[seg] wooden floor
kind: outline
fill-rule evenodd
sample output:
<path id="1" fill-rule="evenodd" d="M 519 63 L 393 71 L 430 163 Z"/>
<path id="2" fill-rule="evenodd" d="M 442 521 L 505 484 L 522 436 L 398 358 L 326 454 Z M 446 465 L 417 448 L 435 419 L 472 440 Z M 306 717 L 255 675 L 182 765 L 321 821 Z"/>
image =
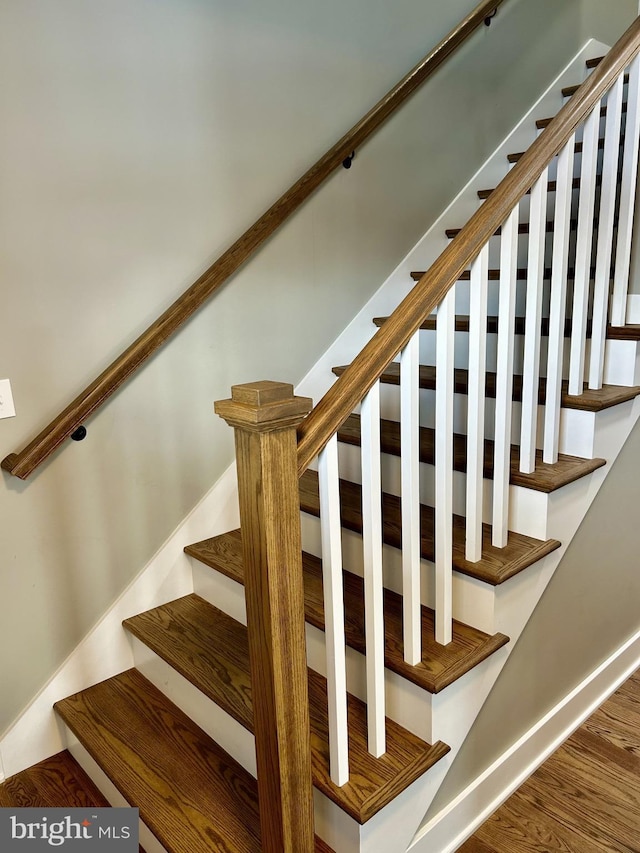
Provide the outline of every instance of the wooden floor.
<path id="1" fill-rule="evenodd" d="M 546 761 L 457 852 L 462 853 L 599 853 L 603 851 L 640 852 L 640 669 L 550 758 Z"/>

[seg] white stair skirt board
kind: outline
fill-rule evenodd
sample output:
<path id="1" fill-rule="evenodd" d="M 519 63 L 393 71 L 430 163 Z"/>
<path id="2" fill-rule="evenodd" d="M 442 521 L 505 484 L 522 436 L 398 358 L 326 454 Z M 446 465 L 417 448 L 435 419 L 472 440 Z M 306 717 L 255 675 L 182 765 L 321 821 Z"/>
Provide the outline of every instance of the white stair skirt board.
<path id="1" fill-rule="evenodd" d="M 608 46 L 596 40 L 590 40 L 567 65 L 523 118 L 510 133 L 402 261 L 296 388 L 296 393 L 311 397 L 317 402 L 333 383 L 332 367 L 348 363 L 375 333 L 372 317 L 389 315 L 414 284 L 410 276 L 411 271 L 428 269 L 450 242 L 445 235 L 446 228 L 461 227 L 479 207 L 478 190 L 496 185 L 506 174 L 508 169 L 507 154 L 526 150 L 537 136 L 535 120 L 556 114 L 564 103 L 561 93 L 561 88 L 584 78 L 584 64 L 588 59 L 603 55 L 608 51 Z M 489 310 L 494 310 L 490 297 Z"/>
<path id="2" fill-rule="evenodd" d="M 640 631 L 619 648 L 503 754 L 454 800 L 420 829 L 409 849 L 413 853 L 452 853 L 571 735 L 640 665 Z"/>
<path id="3" fill-rule="evenodd" d="M 108 777 L 80 743 L 77 738 L 66 726 L 63 725 L 66 747 L 74 758 L 96 785 L 112 807 L 129 807 L 133 805 L 125 799 Z M 144 823 L 140 820 L 139 827 L 139 837 L 140 845 L 145 849 L 146 853 L 167 853 L 166 849 L 157 839 Z"/>
<path id="4" fill-rule="evenodd" d="M 124 619 L 194 591 L 190 559 L 182 552 L 185 544 L 238 526 L 237 489 L 234 465 L 227 470 L 218 482 L 167 541 L 58 670 L 0 740 L 0 754 L 4 771 L 8 777 L 64 749 L 59 724 L 52 706 L 55 702 L 134 666 L 131 648 L 121 623 Z"/>

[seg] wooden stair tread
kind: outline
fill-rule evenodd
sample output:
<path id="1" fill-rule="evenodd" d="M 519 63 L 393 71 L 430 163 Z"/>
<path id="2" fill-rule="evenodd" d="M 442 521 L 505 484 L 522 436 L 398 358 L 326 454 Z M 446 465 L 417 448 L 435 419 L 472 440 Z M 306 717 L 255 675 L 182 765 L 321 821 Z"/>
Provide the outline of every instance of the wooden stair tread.
<path id="1" fill-rule="evenodd" d="M 482 559 L 474 563 L 465 560 L 465 541 L 466 519 L 460 516 L 453 515 L 453 569 L 492 585 L 498 585 L 522 571 L 560 546 L 557 540 L 540 540 L 510 531 L 508 545 L 499 549 L 491 544 L 491 526 L 483 524 Z M 362 532 L 361 489 L 359 484 L 341 479 L 340 488 L 342 526 L 357 533 Z M 394 495 L 382 493 L 383 539 L 386 544 L 397 548 L 401 548 L 401 519 L 400 498 Z M 301 509 L 309 514 L 320 516 L 317 472 L 308 469 L 300 479 Z M 428 561 L 434 561 L 434 508 L 421 505 L 421 556 Z"/>
<path id="2" fill-rule="evenodd" d="M 456 315 L 455 322 L 455 332 L 469 333 L 469 315 Z M 497 315 L 487 315 L 487 334 L 498 334 L 499 320 Z M 435 331 L 437 327 L 436 315 L 432 314 L 425 319 L 419 329 L 427 331 Z M 515 316 L 514 335 L 525 335 L 525 317 Z M 549 318 L 541 318 L 541 334 L 544 338 L 549 335 Z M 572 329 L 572 320 L 568 317 L 565 321 L 564 336 L 570 338 Z M 372 320 L 376 326 L 380 327 L 387 321 L 389 317 L 376 317 Z M 586 337 L 591 337 L 592 323 L 588 320 Z M 630 327 L 619 327 L 624 330 Z"/>
<path id="3" fill-rule="evenodd" d="M 486 199 L 493 193 L 495 188 L 488 189 L 479 190 L 477 194 L 479 199 Z M 547 188 L 549 193 L 555 192 L 557 187 L 557 183 L 554 179 L 548 182 Z M 580 189 L 580 178 L 574 178 L 572 184 L 572 189 Z M 596 186 L 601 185 L 601 177 L 596 178 Z"/>
<path id="4" fill-rule="evenodd" d="M 583 84 L 576 84 L 564 87 L 562 90 L 562 96 L 566 98 L 572 97 L 580 87 Z"/>
<path id="5" fill-rule="evenodd" d="M 246 728 L 253 732 L 252 695 L 247 632 L 247 628 L 196 595 L 190 595 L 124 621 L 125 627 Z M 337 788 L 329 778 L 329 757 L 326 679 L 308 669 L 311 722 L 311 741 L 314 785 L 362 825 L 448 752 L 448 747 L 440 742 L 431 746 L 390 719 L 386 723 L 387 752 L 379 760 L 370 755 L 367 746 L 366 705 L 353 696 L 348 696 L 350 778 L 346 785 Z"/>
<path id="6" fill-rule="evenodd" d="M 56 711 L 126 799 L 140 809 L 140 817 L 169 853 L 209 853 L 212 849 L 233 853 L 257 853 L 261 850 L 256 781 L 245 770 L 136 670 L 131 669 L 54 704 Z"/>
<path id="7" fill-rule="evenodd" d="M 445 230 L 446 238 L 453 239 L 459 234 L 462 229 L 460 228 L 450 228 Z M 525 222 L 521 222 L 518 226 L 518 233 L 521 235 L 529 234 L 530 228 L 529 223 Z M 554 228 L 554 220 L 548 220 L 546 224 L 546 232 L 549 233 L 553 232 Z M 570 230 L 576 230 L 577 226 L 577 220 L 572 219 L 570 223 Z M 500 236 L 502 230 L 500 226 L 494 233 L 494 236 Z"/>
<path id="8" fill-rule="evenodd" d="M 0 786 L 0 808 L 55 808 L 94 807 L 103 808 L 111 806 L 91 779 L 70 754 L 65 750 L 30 767 L 5 780 Z"/>
<path id="9" fill-rule="evenodd" d="M 640 394 L 640 386 L 627 386 L 605 385 L 599 390 L 587 389 L 586 384 L 582 395 L 568 395 L 568 384 L 565 380 L 563 384 L 561 405 L 565 408 L 597 412 L 633 399 Z M 420 365 L 420 388 L 428 390 L 435 390 L 435 366 Z M 399 385 L 400 379 L 399 363 L 393 361 L 381 375 L 380 381 L 386 384 Z M 455 393 L 466 394 L 468 386 L 468 370 L 456 369 L 454 373 L 454 385 Z M 496 387 L 496 373 L 486 372 L 486 397 L 495 397 Z M 513 399 L 519 401 L 522 397 L 522 376 L 514 375 Z M 541 377 L 540 382 L 538 403 L 544 404 L 546 392 L 546 381 Z M 346 366 L 333 367 L 333 371 L 338 377 L 344 372 Z"/>
<path id="10" fill-rule="evenodd" d="M 407 665 L 403 659 L 402 640 L 402 601 L 400 596 L 386 589 L 384 598 L 385 646 L 385 666 L 431 693 L 441 691 L 508 642 L 508 638 L 502 634 L 490 635 L 454 620 L 452 643 L 443 646 L 435 642 L 434 614 L 431 609 L 422 606 L 422 662 L 416 666 Z M 205 564 L 242 584 L 244 573 L 242 553 L 241 530 L 236 530 L 186 547 L 185 551 Z M 347 645 L 359 651 L 364 651 L 364 592 L 362 579 L 346 570 L 343 574 L 345 606 L 345 633 Z M 324 631 L 324 609 L 322 589 L 322 564 L 320 558 L 303 552 L 303 560 L 306 621 Z"/>
<path id="11" fill-rule="evenodd" d="M 542 130 L 549 126 L 554 117 L 548 117 L 536 120 L 536 129 Z M 606 117 L 607 111 L 606 105 L 601 108 L 600 113 L 601 118 Z M 622 102 L 622 114 L 626 114 L 627 110 L 627 102 Z M 579 153 L 582 151 L 582 143 L 576 143 L 576 152 Z M 604 140 L 601 139 L 599 145 L 601 151 L 604 147 Z M 621 136 L 621 144 L 624 140 Z M 578 150 L 578 144 L 580 147 Z"/>
<path id="12" fill-rule="evenodd" d="M 512 164 L 518 162 L 525 153 L 521 151 L 508 154 L 507 156 L 508 162 Z M 583 142 L 575 142 L 574 153 L 582 153 L 583 149 Z M 598 150 L 604 150 L 604 139 L 600 139 L 598 145 Z M 544 119 L 538 121 L 549 123 L 551 119 Z M 539 128 L 547 125 L 537 123 Z"/>
<path id="13" fill-rule="evenodd" d="M 536 468 L 532 474 L 522 474 L 519 469 L 519 448 L 514 445 L 511 449 L 511 484 L 543 492 L 550 493 L 589 474 L 606 464 L 605 459 L 587 459 L 561 454 L 556 464 L 543 463 L 541 450 L 536 451 Z M 384 453 L 400 456 L 401 439 L 400 432 L 400 423 L 382 418 L 381 423 L 381 448 Z M 435 461 L 435 429 L 420 427 L 420 462 L 433 465 Z M 360 446 L 360 417 L 354 414 L 349 417 L 338 432 L 338 439 L 345 443 Z M 466 449 L 467 441 L 466 435 L 454 434 L 454 470 L 466 473 L 467 463 Z M 493 479 L 494 441 L 485 440 L 484 478 Z"/>
<path id="14" fill-rule="evenodd" d="M 488 270 L 488 281 L 500 281 L 501 271 L 499 268 L 492 268 Z M 517 268 L 516 275 L 517 280 L 527 280 L 529 271 L 525 268 Z M 460 281 L 469 281 L 471 277 L 471 271 L 468 269 L 463 271 L 457 280 Z M 419 281 L 425 275 L 425 271 L 412 271 L 411 276 L 414 281 Z M 573 280 L 575 275 L 575 271 L 572 267 L 567 269 L 567 280 Z M 552 272 L 551 268 L 544 268 L 544 277 L 546 280 L 550 279 Z M 591 277 L 593 277 L 595 270 L 590 271 Z"/>
<path id="15" fill-rule="evenodd" d="M 607 330 L 607 337 L 613 340 L 621 340 L 640 341 L 640 324 L 628 324 L 624 326 L 609 326 Z"/>

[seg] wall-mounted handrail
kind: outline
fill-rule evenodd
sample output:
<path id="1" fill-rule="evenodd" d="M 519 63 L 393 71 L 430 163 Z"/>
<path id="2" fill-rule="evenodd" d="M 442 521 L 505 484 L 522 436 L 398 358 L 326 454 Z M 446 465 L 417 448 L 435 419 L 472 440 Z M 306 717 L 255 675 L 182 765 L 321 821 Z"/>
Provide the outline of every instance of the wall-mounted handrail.
<path id="1" fill-rule="evenodd" d="M 299 428 L 298 465 L 302 474 L 372 387 L 388 365 L 407 344 L 426 318 L 440 303 L 462 273 L 478 256 L 481 250 L 536 181 L 553 158 L 563 147 L 577 128 L 640 50 L 640 17 L 631 26 L 483 204 L 315 407 Z"/>
<path id="2" fill-rule="evenodd" d="M 139 337 L 20 452 L 11 454 L 2 461 L 1 468 L 24 480 L 159 349 L 257 250 L 348 157 L 365 142 L 440 65 L 502 4 L 505 0 L 484 0 L 279 199 L 177 300 Z"/>

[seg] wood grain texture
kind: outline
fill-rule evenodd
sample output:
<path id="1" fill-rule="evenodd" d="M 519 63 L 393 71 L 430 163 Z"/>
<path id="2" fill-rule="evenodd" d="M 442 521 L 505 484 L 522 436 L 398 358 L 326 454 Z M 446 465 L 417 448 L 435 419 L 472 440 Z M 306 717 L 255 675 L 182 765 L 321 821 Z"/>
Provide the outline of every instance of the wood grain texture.
<path id="1" fill-rule="evenodd" d="M 215 403 L 215 411 L 235 428 L 236 463 L 245 570 L 245 592 L 253 701 L 253 710 L 262 843 L 264 853 L 310 853 L 313 849 L 313 804 L 300 519 L 296 490 L 298 481 L 296 427 L 312 403 L 307 398 L 295 397 L 291 384 L 260 381 L 232 387 L 232 399 Z"/>
<path id="2" fill-rule="evenodd" d="M 63 751 L 7 779 L 0 786 L 0 808 L 30 808 L 83 807 L 87 806 L 102 807 L 109 807 L 109 803 L 85 772 L 67 751 Z"/>
<path id="3" fill-rule="evenodd" d="M 190 595 L 127 620 L 125 627 L 246 728 L 253 732 L 252 696 L 246 627 L 195 595 Z M 311 728 L 312 762 L 314 785 L 362 825 L 438 761 L 449 749 L 440 742 L 431 746 L 390 719 L 386 723 L 387 751 L 379 760 L 370 755 L 367 746 L 366 705 L 351 695 L 348 699 L 350 777 L 347 784 L 338 788 L 330 781 L 329 768 L 326 679 L 308 669 Z"/>
<path id="4" fill-rule="evenodd" d="M 466 525 L 464 517 L 453 515 L 453 569 L 457 571 L 493 585 L 498 585 L 522 571 L 561 546 L 557 540 L 539 540 L 510 531 L 508 545 L 502 549 L 491 545 L 491 526 L 483 525 L 482 560 L 471 563 L 465 559 L 465 539 Z M 341 514 L 342 526 L 357 533 L 362 533 L 361 493 L 359 485 L 341 479 L 340 484 Z M 383 492 L 382 499 L 383 527 L 383 539 L 386 544 L 399 549 L 402 542 L 400 498 Z M 318 481 L 316 471 L 308 470 L 300 480 L 300 506 L 303 511 L 319 517 Z M 421 557 L 433 562 L 435 553 L 434 531 L 435 521 L 433 508 L 422 505 L 420 509 L 421 527 Z"/>
<path id="5" fill-rule="evenodd" d="M 199 308 L 208 300 L 307 199 L 342 163 L 344 159 L 361 146 L 440 66 L 505 0 L 483 0 L 451 32 L 291 187 L 228 249 L 171 306 L 19 453 L 10 454 L 1 463 L 2 468 L 22 479 L 26 478 L 170 338 L 174 335 Z"/>
<path id="6" fill-rule="evenodd" d="M 567 142 L 577 127 L 623 71 L 640 49 L 640 20 L 636 20 L 583 84 L 579 94 L 567 102 L 547 129 L 539 136 L 521 159 L 507 174 L 497 189 L 477 211 L 398 307 L 351 364 L 339 382 L 333 385 L 299 428 L 299 472 L 303 472 L 383 372 L 389 363 L 408 342 L 424 320 L 440 303 L 453 284 L 469 266 L 518 202 L 530 189 L 545 167 Z"/>
<path id="7" fill-rule="evenodd" d="M 565 380 L 563 384 L 561 406 L 566 408 L 597 412 L 633 399 L 640 394 L 640 386 L 623 386 L 605 385 L 599 390 L 588 389 L 585 382 L 583 395 L 568 395 L 568 384 Z M 428 390 L 435 390 L 435 366 L 420 365 L 420 388 Z M 386 384 L 399 385 L 399 364 L 393 361 L 380 375 L 380 381 Z M 454 373 L 454 383 L 455 393 L 466 394 L 468 385 L 468 372 L 463 369 L 456 369 Z M 485 393 L 489 397 L 495 397 L 495 373 L 487 372 Z M 515 374 L 513 385 L 513 399 L 518 402 L 522 396 L 522 377 Z M 539 387 L 539 403 L 544 405 L 546 392 L 546 381 L 541 377 Z M 340 377 L 346 371 L 346 366 L 333 367 L 333 372 Z"/>
<path id="8" fill-rule="evenodd" d="M 550 493 L 593 472 L 607 463 L 604 459 L 585 459 L 560 453 L 557 464 L 543 463 L 541 450 L 536 453 L 536 468 L 532 474 L 522 474 L 519 469 L 519 448 L 514 445 L 511 450 L 511 484 L 544 492 Z M 401 449 L 400 423 L 382 418 L 381 423 L 381 447 L 383 452 L 399 457 Z M 435 459 L 435 429 L 420 427 L 420 461 L 433 466 Z M 360 420 L 358 415 L 351 415 L 339 430 L 338 435 L 339 441 L 356 446 L 360 446 Z M 454 439 L 454 457 L 453 466 L 455 471 L 466 472 L 467 464 L 467 440 L 465 435 L 455 434 Z M 490 440 L 485 440 L 484 478 L 493 479 L 494 443 Z"/>
<path id="9" fill-rule="evenodd" d="M 454 620 L 453 642 L 445 647 L 435 642 L 434 611 L 423 606 L 421 611 L 423 652 L 422 662 L 415 667 L 404 663 L 402 644 L 402 616 L 401 597 L 387 590 L 385 596 L 385 666 L 431 693 L 439 692 L 509 641 L 503 634 L 490 635 Z M 242 557 L 241 534 L 238 530 L 189 546 L 185 551 L 212 568 L 242 584 L 244 572 Z M 345 629 L 347 644 L 358 651 L 364 651 L 364 596 L 362 579 L 346 571 L 344 575 Z M 324 611 L 322 585 L 322 563 L 317 557 L 304 553 L 303 558 L 305 590 L 305 613 L 307 622 L 324 631 Z"/>
<path id="10" fill-rule="evenodd" d="M 261 850 L 256 781 L 164 696 L 135 670 L 130 670 L 55 704 L 57 712 L 127 800 L 139 808 L 141 818 L 170 853 L 204 853 L 213 849 L 229 853 Z"/>
<path id="11" fill-rule="evenodd" d="M 257 787 L 255 779 L 236 762 L 136 670 L 129 670 L 55 704 L 57 712 L 128 802 L 139 808 L 141 818 L 169 853 L 257 853 L 261 850 Z M 332 853 L 325 843 L 315 839 L 315 851 Z"/>
<path id="12" fill-rule="evenodd" d="M 110 804 L 86 773 L 69 752 L 65 750 L 38 763 L 11 777 L 0 785 L 0 808 L 109 808 Z M 143 848 L 139 845 L 139 853 L 145 853 Z"/>
<path id="13" fill-rule="evenodd" d="M 611 851 L 639 851 L 640 803 L 640 678 L 637 673 L 597 711 L 530 777 L 457 852 L 462 853 L 601 853 Z"/>

